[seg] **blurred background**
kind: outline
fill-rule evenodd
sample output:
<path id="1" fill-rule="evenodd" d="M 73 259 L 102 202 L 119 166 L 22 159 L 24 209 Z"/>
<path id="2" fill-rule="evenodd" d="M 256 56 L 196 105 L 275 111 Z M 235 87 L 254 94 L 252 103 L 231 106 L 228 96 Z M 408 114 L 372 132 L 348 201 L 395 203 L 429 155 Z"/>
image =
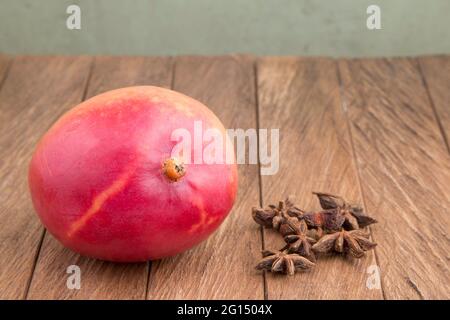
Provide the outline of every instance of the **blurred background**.
<path id="1" fill-rule="evenodd" d="M 126 0 L 0 0 L 0 52 L 15 54 L 88 54 L 129 55 L 159 55 L 249 53 L 264 55 L 348 56 L 352 57 L 369 56 L 407 56 L 423 54 L 441 54 L 450 53 L 450 0 L 227 0 Z M 81 10 L 81 30 L 69 30 L 66 26 L 67 6 L 77 4 Z M 381 10 L 381 30 L 369 30 L 366 25 L 368 5 L 377 4 Z"/>

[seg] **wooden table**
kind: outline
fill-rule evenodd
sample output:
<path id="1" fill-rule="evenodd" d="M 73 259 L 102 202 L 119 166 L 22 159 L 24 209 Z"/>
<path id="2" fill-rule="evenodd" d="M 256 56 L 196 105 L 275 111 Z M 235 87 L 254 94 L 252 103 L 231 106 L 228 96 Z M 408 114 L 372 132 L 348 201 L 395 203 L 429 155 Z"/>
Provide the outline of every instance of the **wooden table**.
<path id="1" fill-rule="evenodd" d="M 450 299 L 450 293 L 450 160 L 450 56 L 388 59 L 335 60 L 324 58 L 227 56 L 215 57 L 175 57 L 3 56 L 0 61 L 0 298 L 7 299 L 219 299 Z M 84 99 L 113 88 L 143 84 L 167 87 L 188 94 L 209 106 L 228 128 L 280 128 L 280 169 L 275 176 L 260 176 L 257 165 L 239 165 L 240 181 L 238 199 L 231 214 L 215 234 L 202 244 L 187 252 L 169 259 L 139 264 L 115 264 L 84 258 L 64 248 L 43 228 L 33 210 L 27 187 L 27 168 L 30 156 L 38 139 L 60 115 Z M 370 228 L 371 236 L 379 245 L 362 260 L 352 260 L 336 256 L 320 259 L 314 270 L 288 278 L 254 271 L 262 247 L 278 249 L 283 239 L 269 230 L 261 230 L 251 219 L 251 206 L 272 204 L 290 194 L 295 194 L 298 203 L 307 208 L 318 209 L 318 203 L 312 194 L 312 190 L 333 192 L 360 202 L 380 222 Z M 66 285 L 68 265 L 78 265 L 81 269 L 81 290 L 69 290 Z M 369 285 L 378 270 L 381 276 L 381 287 Z"/>

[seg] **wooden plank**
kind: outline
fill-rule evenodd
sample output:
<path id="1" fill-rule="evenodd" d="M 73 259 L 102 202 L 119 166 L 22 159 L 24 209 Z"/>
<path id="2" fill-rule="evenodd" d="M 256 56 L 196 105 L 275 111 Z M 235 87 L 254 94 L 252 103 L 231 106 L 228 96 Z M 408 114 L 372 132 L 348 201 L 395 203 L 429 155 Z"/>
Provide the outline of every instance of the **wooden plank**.
<path id="1" fill-rule="evenodd" d="M 381 222 L 372 229 L 374 238 L 378 243 L 377 254 L 381 271 L 384 294 L 387 299 L 450 299 L 450 274 L 448 262 L 450 248 L 448 234 L 450 227 L 449 211 L 450 205 L 450 159 L 441 135 L 415 59 L 351 60 L 340 61 L 340 69 L 348 112 L 365 202 L 369 211 Z"/>
<path id="2" fill-rule="evenodd" d="M 9 71 L 9 69 L 12 63 L 13 58 L 3 54 L 0 54 L 0 91 L 7 78 Z M 0 116 L 0 124 L 2 128 L 6 123 L 7 119 L 7 118 L 5 113 L 1 111 Z"/>
<path id="3" fill-rule="evenodd" d="M 447 148 L 450 153 L 450 146 L 449 142 L 450 136 L 450 92 L 449 88 L 450 84 L 450 56 L 430 56 L 428 57 L 421 57 L 419 60 L 421 71 L 424 77 L 424 81 L 432 103 L 436 113 Z"/>
<path id="4" fill-rule="evenodd" d="M 29 299 L 145 299 L 149 268 L 147 263 L 131 264 L 116 264 L 83 257 L 63 247 L 60 243 L 47 233 L 45 237 L 30 289 Z M 87 98 L 103 92 L 121 87 L 137 85 L 156 85 L 170 88 L 172 76 L 172 62 L 170 58 L 147 57 L 98 57 L 95 62 L 87 92 Z M 69 265 L 76 265 L 80 267 L 81 273 L 81 288 L 77 290 L 68 290 L 66 283 L 67 277 L 66 270 Z"/>
<path id="5" fill-rule="evenodd" d="M 28 190 L 27 177 L 28 164 L 35 145 L 41 136 L 55 119 L 64 111 L 81 100 L 88 75 L 91 62 L 91 58 L 85 57 L 16 57 L 11 65 L 8 76 L 0 92 L 0 191 L 0 257 L 0 299 L 19 299 L 25 296 L 42 236 L 43 229 L 33 209 Z"/>
<path id="6" fill-rule="evenodd" d="M 10 64 L 12 59 L 8 56 L 6 55 L 0 54 L 0 89 L 6 78 Z"/>
<path id="7" fill-rule="evenodd" d="M 153 263 L 150 278 L 149 299 L 263 299 L 263 277 L 253 269 L 261 247 L 261 236 L 251 217 L 251 207 L 259 203 L 258 166 L 248 165 L 239 165 L 239 188 L 237 200 L 231 213 L 222 225 L 208 240 L 185 253 Z M 181 57 L 176 59 L 174 89 L 196 98 L 211 108 L 222 121 L 226 128 L 256 128 L 256 113 L 253 60 L 242 56 L 226 56 L 213 58 L 191 57 Z"/>
<path id="8" fill-rule="evenodd" d="M 315 210 L 321 208 L 311 191 L 325 191 L 341 195 L 361 203 L 361 197 L 345 118 L 341 108 L 337 67 L 333 60 L 316 58 L 306 59 L 290 57 L 283 58 L 267 57 L 259 61 L 257 70 L 258 78 L 259 122 L 261 128 L 280 128 L 279 152 L 280 156 L 280 166 L 277 174 L 262 176 L 263 205 L 275 204 L 289 195 L 295 195 L 296 203 L 305 210 Z M 322 257 L 318 260 L 315 269 L 289 277 L 267 274 L 268 299 L 382 299 L 381 289 L 368 289 L 366 285 L 368 266 L 376 264 L 374 252 L 368 252 L 367 257 L 360 260 L 346 259 L 340 256 Z M 264 241 L 266 249 L 279 249 L 285 245 L 281 236 L 273 230 L 265 230 Z"/>

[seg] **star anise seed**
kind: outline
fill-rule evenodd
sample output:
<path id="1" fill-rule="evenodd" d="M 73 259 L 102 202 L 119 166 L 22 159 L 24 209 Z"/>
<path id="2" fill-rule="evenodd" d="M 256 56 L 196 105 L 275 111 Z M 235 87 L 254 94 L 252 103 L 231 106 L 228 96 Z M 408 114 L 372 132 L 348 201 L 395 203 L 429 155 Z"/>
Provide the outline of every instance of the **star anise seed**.
<path id="1" fill-rule="evenodd" d="M 369 234 L 368 234 L 361 230 L 355 230 L 349 231 L 343 230 L 334 233 L 323 236 L 317 243 L 312 246 L 312 250 L 317 253 L 328 253 L 330 252 L 347 253 L 356 258 L 360 258 L 364 256 L 364 252 L 374 248 L 377 245 L 369 240 Z"/>
<path id="2" fill-rule="evenodd" d="M 339 208 L 324 210 L 316 212 L 306 212 L 303 216 L 303 218 L 306 222 L 309 227 L 317 229 L 322 229 L 328 232 L 331 232 L 340 230 L 345 221 L 345 217 L 340 214 Z"/>
<path id="3" fill-rule="evenodd" d="M 285 241 L 289 244 L 288 248 L 288 252 L 292 253 L 296 253 L 304 257 L 313 262 L 317 261 L 316 260 L 314 252 L 312 250 L 312 244 L 316 243 L 316 240 L 308 236 L 308 228 L 306 222 L 303 220 L 296 220 L 289 220 L 288 225 L 294 230 L 294 234 L 288 235 L 284 237 Z"/>
<path id="4" fill-rule="evenodd" d="M 343 227 L 347 230 L 354 230 L 365 227 L 378 221 L 364 214 L 362 207 L 349 203 L 341 197 L 336 195 L 328 194 L 330 193 L 313 192 L 319 199 L 320 204 L 323 209 L 328 210 L 338 210 L 339 215 L 344 217 Z"/>
<path id="5" fill-rule="evenodd" d="M 367 226 L 378 222 L 377 220 L 365 214 L 362 208 L 357 206 L 352 206 L 349 210 L 352 215 L 354 216 L 358 223 L 359 227 L 359 228 L 363 228 Z"/>
<path id="6" fill-rule="evenodd" d="M 269 209 L 265 209 L 253 207 L 252 210 L 252 216 L 256 223 L 265 227 L 271 228 L 272 226 L 273 220 L 276 214 L 277 213 L 273 210 Z"/>
<path id="7" fill-rule="evenodd" d="M 342 197 L 334 195 L 328 193 L 318 192 L 313 192 L 313 194 L 317 196 L 319 199 L 320 204 L 323 209 L 333 209 L 339 207 L 343 208 L 346 204 L 346 202 Z"/>
<path id="8" fill-rule="evenodd" d="M 256 269 L 261 270 L 266 270 L 272 272 L 279 272 L 284 273 L 289 275 L 293 275 L 297 271 L 304 271 L 312 268 L 315 264 L 304 257 L 294 253 L 290 253 L 286 250 L 279 251 L 275 252 L 267 250 L 266 249 L 263 253 L 264 258 L 257 264 Z"/>
<path id="9" fill-rule="evenodd" d="M 290 220 L 295 219 L 303 214 L 303 211 L 295 206 L 289 197 L 284 201 L 280 201 L 277 206 L 273 205 L 269 205 L 267 209 L 252 207 L 252 215 L 254 220 L 260 225 L 280 231 L 283 236 L 295 232 L 289 226 L 286 221 Z"/>

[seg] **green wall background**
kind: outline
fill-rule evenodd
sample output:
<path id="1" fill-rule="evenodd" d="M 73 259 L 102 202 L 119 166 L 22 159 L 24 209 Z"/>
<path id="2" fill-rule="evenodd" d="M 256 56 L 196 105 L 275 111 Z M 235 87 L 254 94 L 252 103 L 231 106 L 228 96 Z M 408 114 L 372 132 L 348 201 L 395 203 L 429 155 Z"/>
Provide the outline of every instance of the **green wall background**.
<path id="1" fill-rule="evenodd" d="M 450 53 L 450 0 L 239 0 L 38 0 L 0 0 L 0 52 L 16 54 L 87 54 L 154 55 L 246 53 L 277 55 L 370 56 L 388 56 Z M 66 9 L 69 4 L 78 4 L 82 11 L 82 30 L 68 30 L 65 23 L 67 16 Z M 366 25 L 366 9 L 371 3 L 381 6 L 382 30 L 367 30 Z"/>

